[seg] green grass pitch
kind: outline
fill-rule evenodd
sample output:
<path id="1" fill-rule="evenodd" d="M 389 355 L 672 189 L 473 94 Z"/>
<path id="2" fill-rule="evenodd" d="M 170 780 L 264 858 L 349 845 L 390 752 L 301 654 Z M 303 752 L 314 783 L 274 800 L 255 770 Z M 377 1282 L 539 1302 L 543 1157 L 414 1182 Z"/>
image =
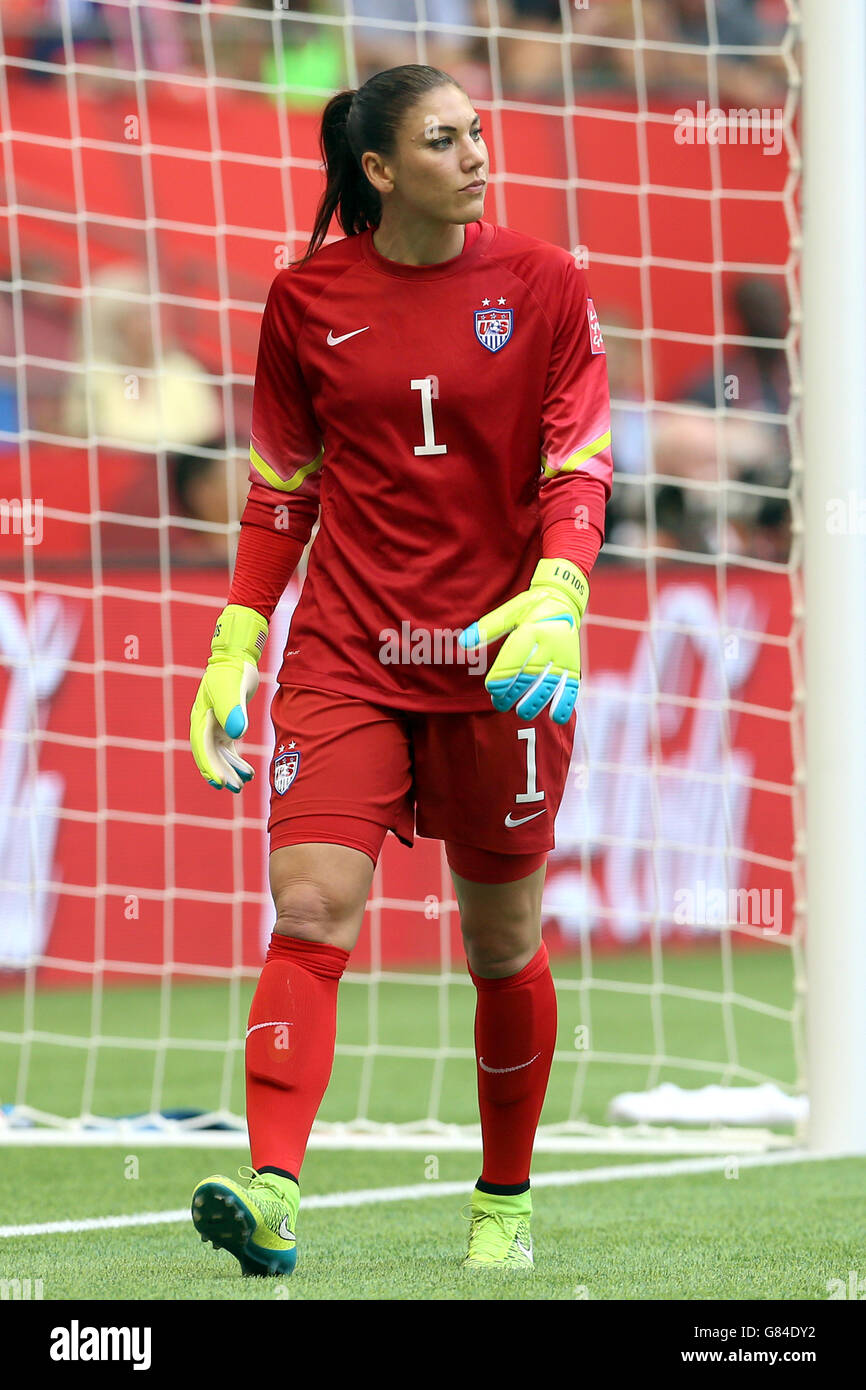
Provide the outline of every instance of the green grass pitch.
<path id="1" fill-rule="evenodd" d="M 545 1187 L 534 1190 L 535 1272 L 473 1275 L 459 1269 L 467 1232 L 460 1213 L 480 1166 L 476 1154 L 438 1151 L 433 1138 L 423 1152 L 309 1151 L 303 1174 L 304 1196 L 423 1185 L 425 1197 L 300 1210 L 298 1270 L 286 1281 L 244 1280 L 231 1256 L 201 1245 L 188 1217 L 174 1223 L 0 1238 L 0 1279 L 41 1278 L 44 1299 L 746 1299 L 827 1299 L 830 1282 L 866 1272 L 864 1238 L 853 1220 L 866 1178 L 866 1160 L 846 1159 Z M 733 955 L 727 1002 L 682 997 L 676 990 L 721 991 L 725 980 L 718 951 L 665 954 L 660 975 L 640 953 L 593 961 L 591 988 L 578 962 L 558 963 L 560 1048 L 543 1119 L 549 1123 L 573 1117 L 601 1123 L 612 1094 L 671 1079 L 692 1086 L 748 1074 L 794 1080 L 791 1020 L 783 1015 L 793 1004 L 791 952 L 777 948 Z M 37 992 L 30 1028 L 63 1038 L 20 1045 L 12 1039 L 26 1018 L 21 994 L 0 995 L 0 1073 L 3 1103 L 18 1098 L 60 1115 L 77 1114 L 85 1087 L 92 1087 L 93 1112 L 119 1116 L 149 1109 L 156 1094 L 164 1107 L 243 1108 L 242 1037 L 252 982 L 105 990 L 97 1025 L 104 1041 L 96 1053 L 83 1046 L 95 1026 L 89 992 Z M 0 1148 L 0 1226 L 174 1211 L 187 1208 L 193 1185 L 211 1172 L 234 1173 L 249 1157 L 243 1150 L 137 1148 L 133 1142 L 115 1148 Z M 437 1108 L 442 1119 L 476 1121 L 474 1061 L 452 1058 L 439 1069 L 431 1058 L 378 1056 L 371 1068 L 354 1051 L 368 1038 L 370 991 L 365 983 L 347 981 L 341 991 L 338 1059 L 321 1118 L 351 1120 L 366 1092 L 366 1112 L 384 1120 L 410 1120 Z M 433 983 L 384 982 L 378 987 L 377 1040 L 381 1047 L 434 1046 L 442 1028 L 449 1046 L 470 1049 L 474 991 L 461 982 L 444 989 Z M 538 1154 L 534 1174 L 647 1163 L 646 1156 Z M 438 1183 L 466 1183 L 466 1196 L 436 1195 Z M 643 986 L 655 980 L 654 993 L 605 988 L 606 981 Z M 154 1047 L 161 1035 L 179 1046 Z"/>
<path id="2" fill-rule="evenodd" d="M 458 1265 L 466 1247 L 461 1197 L 438 1196 L 359 1207 L 300 1211 L 298 1268 L 288 1280 L 244 1280 L 233 1257 L 202 1244 L 187 1217 L 176 1224 L 0 1240 L 0 1277 L 42 1278 L 44 1299 L 230 1300 L 307 1299 L 486 1300 L 827 1299 L 830 1280 L 848 1284 L 850 1271 L 864 1272 L 864 1237 L 851 1215 L 862 1202 L 866 1160 L 848 1159 L 740 1170 L 738 1177 L 715 1173 L 535 1190 L 533 1226 L 537 1268 L 530 1272 L 463 1272 Z M 136 1179 L 127 1179 L 128 1153 L 123 1149 L 4 1150 L 0 1224 L 170 1210 L 185 1206 L 196 1182 L 213 1171 L 234 1171 L 244 1156 L 224 1151 L 142 1150 Z M 423 1183 L 426 1155 L 311 1151 L 304 1166 L 304 1191 L 321 1193 Z M 470 1154 L 442 1154 L 438 1180 L 472 1183 L 478 1172 Z M 539 1155 L 534 1172 L 595 1167 L 611 1159 Z"/>

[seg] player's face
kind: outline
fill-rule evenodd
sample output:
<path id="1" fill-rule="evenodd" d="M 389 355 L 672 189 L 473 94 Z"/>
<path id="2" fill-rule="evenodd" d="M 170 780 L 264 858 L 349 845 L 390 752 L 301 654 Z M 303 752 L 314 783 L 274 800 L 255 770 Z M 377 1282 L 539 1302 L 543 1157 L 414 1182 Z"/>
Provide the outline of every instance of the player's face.
<path id="1" fill-rule="evenodd" d="M 487 150 L 481 132 L 480 118 L 465 93 L 447 84 L 432 90 L 406 114 L 400 129 L 397 158 L 386 163 L 392 176 L 395 199 L 414 213 L 453 223 L 465 223 L 477 220 L 483 213 L 489 165 Z"/>

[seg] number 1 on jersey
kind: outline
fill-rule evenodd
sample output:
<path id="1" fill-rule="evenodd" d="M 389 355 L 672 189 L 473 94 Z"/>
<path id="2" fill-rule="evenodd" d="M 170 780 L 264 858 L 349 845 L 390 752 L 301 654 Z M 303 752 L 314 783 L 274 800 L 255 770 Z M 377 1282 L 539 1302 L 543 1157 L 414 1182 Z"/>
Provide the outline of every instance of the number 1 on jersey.
<path id="1" fill-rule="evenodd" d="M 428 377 L 421 379 L 412 379 L 410 385 L 413 390 L 420 390 L 421 394 L 422 413 L 425 441 L 423 446 L 414 446 L 414 455 L 435 455 L 447 452 L 447 445 L 435 443 L 435 436 L 432 407 L 433 391 L 433 377 Z"/>

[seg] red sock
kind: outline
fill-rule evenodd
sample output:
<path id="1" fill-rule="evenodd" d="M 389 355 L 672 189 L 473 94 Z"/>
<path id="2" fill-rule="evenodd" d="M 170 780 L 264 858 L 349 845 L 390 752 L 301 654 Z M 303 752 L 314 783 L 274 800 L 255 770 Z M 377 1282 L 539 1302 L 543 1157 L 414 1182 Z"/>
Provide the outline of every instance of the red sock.
<path id="1" fill-rule="evenodd" d="M 543 941 L 533 959 L 516 975 L 496 979 L 482 978 L 469 971 L 477 990 L 475 1037 L 483 1150 L 482 1181 L 498 1186 L 519 1186 L 528 1182 L 533 1143 L 547 1087 L 556 1042 L 557 1006 L 546 946 Z"/>
<path id="2" fill-rule="evenodd" d="M 307 941 L 274 932 L 251 1007 L 246 1043 L 246 1101 L 252 1165 L 258 1172 L 264 1167 L 277 1168 L 298 1177 L 312 1125 L 331 1076 L 335 1044 L 337 989 L 350 952 L 325 943 Z"/>

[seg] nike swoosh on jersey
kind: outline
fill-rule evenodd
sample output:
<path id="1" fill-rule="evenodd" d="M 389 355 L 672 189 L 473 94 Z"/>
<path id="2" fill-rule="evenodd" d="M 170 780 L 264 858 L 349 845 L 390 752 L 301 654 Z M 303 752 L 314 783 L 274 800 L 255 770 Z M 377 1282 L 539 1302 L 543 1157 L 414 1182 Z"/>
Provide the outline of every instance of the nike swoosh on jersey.
<path id="1" fill-rule="evenodd" d="M 363 328 L 338 336 L 333 336 L 333 330 L 329 330 L 327 341 L 328 345 L 336 345 L 364 331 L 367 331 L 370 326 L 368 325 Z"/>
<path id="2" fill-rule="evenodd" d="M 497 1068 L 486 1065 L 483 1058 L 479 1058 L 479 1066 L 486 1072 L 493 1074 L 503 1074 L 513 1072 L 527 1067 L 541 1056 L 541 1051 L 526 1062 L 509 1067 Z"/>
<path id="3" fill-rule="evenodd" d="M 531 820 L 544 813 L 544 809 L 519 819 L 514 819 L 511 812 L 506 816 L 504 823 L 507 828 L 515 828 Z"/>

